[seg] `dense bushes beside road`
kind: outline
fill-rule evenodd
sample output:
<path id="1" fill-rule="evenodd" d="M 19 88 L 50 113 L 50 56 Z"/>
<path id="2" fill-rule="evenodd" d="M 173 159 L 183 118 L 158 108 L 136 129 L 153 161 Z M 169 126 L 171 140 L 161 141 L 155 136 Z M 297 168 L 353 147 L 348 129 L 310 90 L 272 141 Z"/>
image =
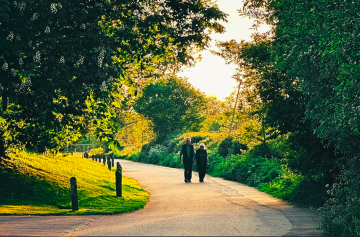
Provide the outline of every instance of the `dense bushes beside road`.
<path id="1" fill-rule="evenodd" d="M 288 141 L 288 136 L 279 137 L 268 144 L 259 144 L 248 151 L 240 148 L 246 148 L 245 144 L 239 146 L 239 142 L 235 140 L 226 138 L 223 134 L 205 133 L 198 133 L 185 134 L 177 133 L 168 135 L 167 137 L 156 140 L 143 146 L 142 151 L 138 153 L 121 157 L 133 161 L 176 168 L 183 168 L 183 166 L 179 161 L 179 155 L 180 147 L 184 142 L 184 138 L 188 136 L 192 137 L 193 144 L 197 147 L 199 143 L 206 143 L 209 155 L 209 164 L 207 173 L 216 177 L 221 177 L 255 187 L 261 191 L 265 192 L 279 198 L 310 206 L 321 206 L 325 200 L 326 192 L 325 181 L 321 174 L 309 177 L 293 167 L 294 160 L 298 159 L 299 154 L 293 151 Z M 224 151 L 228 152 L 225 157 L 220 155 L 224 155 Z M 233 148 L 239 147 L 239 151 Z M 194 172 L 198 167 L 194 166 Z"/>

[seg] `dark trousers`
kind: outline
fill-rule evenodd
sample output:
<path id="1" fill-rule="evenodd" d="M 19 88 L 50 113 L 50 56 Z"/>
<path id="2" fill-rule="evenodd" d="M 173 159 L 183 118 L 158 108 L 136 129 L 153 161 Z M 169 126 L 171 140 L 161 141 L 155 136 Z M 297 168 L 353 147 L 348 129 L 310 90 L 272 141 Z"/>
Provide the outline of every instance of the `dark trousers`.
<path id="1" fill-rule="evenodd" d="M 206 173 L 206 166 L 208 165 L 204 164 L 198 164 L 199 180 L 202 181 L 203 181 L 204 178 Z"/>
<path id="2" fill-rule="evenodd" d="M 185 180 L 191 181 L 192 176 L 192 172 L 193 160 L 191 159 L 184 159 L 183 163 L 184 165 L 184 170 L 185 168 L 184 172 Z"/>

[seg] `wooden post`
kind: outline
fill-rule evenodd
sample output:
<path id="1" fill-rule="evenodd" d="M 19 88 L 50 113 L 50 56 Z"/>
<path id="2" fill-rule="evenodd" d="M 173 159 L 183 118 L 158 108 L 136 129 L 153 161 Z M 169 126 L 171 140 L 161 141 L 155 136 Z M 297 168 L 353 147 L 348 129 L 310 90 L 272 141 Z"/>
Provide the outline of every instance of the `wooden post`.
<path id="1" fill-rule="evenodd" d="M 94 155 L 91 156 L 91 157 L 93 161 L 95 160 Z"/>
<path id="2" fill-rule="evenodd" d="M 107 154 L 106 158 L 107 156 L 107 161 L 108 169 L 111 170 L 111 163 L 110 158 Z"/>
<path id="3" fill-rule="evenodd" d="M 118 197 L 122 197 L 122 168 L 119 162 L 117 162 L 117 169 L 115 173 L 116 183 L 116 196 Z"/>
<path id="4" fill-rule="evenodd" d="M 71 187 L 71 192 L 72 206 L 72 210 L 75 211 L 75 210 L 79 210 L 78 196 L 77 191 L 77 186 L 76 179 L 75 177 L 71 177 L 70 181 Z"/>
<path id="5" fill-rule="evenodd" d="M 112 161 L 112 167 L 115 167 L 114 162 L 114 155 L 112 153 L 111 157 Z"/>

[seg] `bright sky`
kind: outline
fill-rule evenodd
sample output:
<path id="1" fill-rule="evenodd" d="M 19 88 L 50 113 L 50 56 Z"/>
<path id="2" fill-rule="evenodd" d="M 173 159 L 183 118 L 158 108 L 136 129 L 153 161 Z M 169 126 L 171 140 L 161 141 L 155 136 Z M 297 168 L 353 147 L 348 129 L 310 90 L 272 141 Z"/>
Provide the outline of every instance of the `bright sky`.
<path id="1" fill-rule="evenodd" d="M 192 85 L 199 88 L 202 91 L 209 95 L 214 95 L 223 100 L 225 97 L 229 96 L 236 86 L 236 80 L 231 77 L 235 72 L 236 67 L 234 64 L 226 65 L 223 59 L 210 53 L 209 49 L 202 52 L 201 53 L 203 60 L 197 63 L 195 67 L 187 68 L 182 72 L 177 75 L 187 77 Z M 211 36 L 212 40 L 210 49 L 217 50 L 215 44 L 215 40 L 226 41 L 234 39 L 238 41 L 242 39 L 250 40 L 250 35 L 256 31 L 250 29 L 254 20 L 247 18 L 243 18 L 239 16 L 238 9 L 242 8 L 243 2 L 240 0 L 219 0 L 217 3 L 220 9 L 229 15 L 227 18 L 228 22 L 220 22 L 226 28 L 226 32 L 222 34 L 213 33 Z M 259 29 L 260 33 L 268 30 L 268 27 L 264 26 Z"/>

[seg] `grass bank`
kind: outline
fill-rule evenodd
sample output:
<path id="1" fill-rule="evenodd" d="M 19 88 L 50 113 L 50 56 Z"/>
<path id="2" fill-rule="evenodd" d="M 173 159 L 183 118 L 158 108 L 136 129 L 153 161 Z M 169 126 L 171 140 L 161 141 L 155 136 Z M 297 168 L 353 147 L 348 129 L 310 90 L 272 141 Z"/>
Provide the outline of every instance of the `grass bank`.
<path id="1" fill-rule="evenodd" d="M 133 179 L 123 175 L 123 197 L 116 197 L 115 180 L 115 174 L 114 170 L 110 171 L 101 163 L 67 154 L 49 155 L 30 154 L 25 152 L 10 155 L 11 160 L 5 160 L 0 162 L 0 215 L 73 215 L 96 214 L 111 214 L 128 212 L 140 209 L 144 207 L 148 200 L 148 193 Z M 78 189 L 79 205 L 80 209 L 77 211 L 71 211 L 71 204 L 70 181 L 70 177 L 76 177 Z"/>

